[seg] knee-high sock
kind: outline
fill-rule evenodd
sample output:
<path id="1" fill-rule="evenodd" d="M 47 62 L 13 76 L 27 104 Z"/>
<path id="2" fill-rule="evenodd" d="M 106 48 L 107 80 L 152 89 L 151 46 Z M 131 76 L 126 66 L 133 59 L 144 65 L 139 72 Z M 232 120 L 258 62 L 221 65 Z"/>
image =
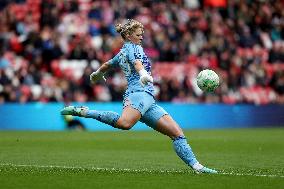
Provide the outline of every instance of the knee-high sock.
<path id="1" fill-rule="evenodd" d="M 88 118 L 92 118 L 109 125 L 113 127 L 117 127 L 115 125 L 117 121 L 120 117 L 121 116 L 117 113 L 112 111 L 100 111 L 92 110 L 88 110 L 88 111 L 85 117 Z"/>
<path id="2" fill-rule="evenodd" d="M 198 162 L 191 148 L 188 144 L 186 138 L 184 136 L 180 136 L 173 139 L 173 144 L 175 151 L 180 158 L 188 165 L 192 167 L 194 164 Z"/>

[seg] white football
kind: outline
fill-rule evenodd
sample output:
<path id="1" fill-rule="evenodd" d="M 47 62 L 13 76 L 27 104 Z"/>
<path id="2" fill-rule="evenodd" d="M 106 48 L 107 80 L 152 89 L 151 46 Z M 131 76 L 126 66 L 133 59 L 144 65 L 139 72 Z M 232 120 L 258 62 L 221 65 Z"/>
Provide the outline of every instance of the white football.
<path id="1" fill-rule="evenodd" d="M 213 92 L 219 85 L 219 77 L 213 70 L 205 69 L 200 72 L 197 77 L 197 84 L 200 89 L 205 92 Z"/>

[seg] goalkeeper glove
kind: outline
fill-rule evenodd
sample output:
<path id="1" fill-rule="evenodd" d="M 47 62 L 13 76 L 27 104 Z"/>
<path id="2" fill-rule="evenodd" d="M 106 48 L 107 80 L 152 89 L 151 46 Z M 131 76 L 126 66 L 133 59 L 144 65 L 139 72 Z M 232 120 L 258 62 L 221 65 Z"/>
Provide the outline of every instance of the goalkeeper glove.
<path id="1" fill-rule="evenodd" d="M 97 70 L 98 71 L 93 72 L 90 76 L 90 80 L 92 84 L 93 84 L 97 81 L 101 79 L 103 79 L 105 82 L 106 80 L 103 74 L 103 73 Z"/>
<path id="2" fill-rule="evenodd" d="M 148 82 L 154 83 L 153 82 L 153 80 L 152 75 L 151 77 L 145 69 L 143 69 L 139 71 L 140 81 L 139 79 L 141 86 L 142 84 L 142 88 L 143 87 L 148 84 Z"/>

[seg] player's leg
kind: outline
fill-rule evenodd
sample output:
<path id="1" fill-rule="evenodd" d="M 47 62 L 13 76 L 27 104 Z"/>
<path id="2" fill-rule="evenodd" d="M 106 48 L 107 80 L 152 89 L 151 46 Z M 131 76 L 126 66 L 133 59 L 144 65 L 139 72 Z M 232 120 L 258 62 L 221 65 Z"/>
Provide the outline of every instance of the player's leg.
<path id="1" fill-rule="evenodd" d="M 217 173 L 217 171 L 206 167 L 200 164 L 197 160 L 195 156 L 182 131 L 182 130 L 178 124 L 174 121 L 170 115 L 166 115 L 162 117 L 157 121 L 157 122 L 156 128 L 155 129 L 161 133 L 166 135 L 170 137 L 173 141 L 173 144 L 175 151 L 180 158 L 188 165 L 193 168 L 196 172 L 201 173 Z"/>
<path id="2" fill-rule="evenodd" d="M 141 120 L 154 129 L 163 134 L 170 137 L 173 141 L 173 144 L 175 151 L 180 158 L 188 165 L 193 168 L 196 172 L 201 173 L 217 173 L 217 171 L 205 167 L 198 162 L 191 148 L 187 142 L 186 138 L 182 130 L 179 125 L 175 122 L 171 116 L 167 114 L 165 110 L 159 106 L 155 104 L 148 110 L 142 118 Z"/>
<path id="3" fill-rule="evenodd" d="M 121 117 L 118 113 L 111 111 L 107 111 L 89 110 L 89 108 L 85 107 L 79 107 L 69 106 L 64 108 L 61 112 L 62 115 L 70 115 L 88 118 L 92 118 L 109 125 L 115 128 L 126 130 L 131 129 L 141 117 L 141 115 L 139 111 L 130 106 L 128 106 L 124 108 Z"/>
<path id="4" fill-rule="evenodd" d="M 125 97 L 124 102 L 123 101 L 124 106 L 123 111 L 121 117 L 118 113 L 111 111 L 106 111 L 90 110 L 86 107 L 79 107 L 69 106 L 64 108 L 61 112 L 62 115 L 71 115 L 83 117 L 88 118 L 92 118 L 112 126 L 113 127 L 125 130 L 131 129 L 152 104 L 154 101 L 153 97 L 147 93 L 143 92 L 134 92 Z"/>
<path id="5" fill-rule="evenodd" d="M 61 110 L 61 114 L 64 115 L 70 115 L 82 117 L 88 118 L 92 118 L 112 126 L 115 127 L 115 124 L 120 117 L 121 116 L 117 113 L 112 111 L 104 111 L 90 110 L 88 109 L 90 108 L 82 106 L 84 107 L 67 106 Z"/>
<path id="6" fill-rule="evenodd" d="M 169 114 L 167 114 L 158 119 L 158 120 L 156 124 L 155 130 L 156 130 L 165 135 L 170 137 L 170 138 L 174 140 L 175 138 L 180 136 L 184 136 L 184 134 L 182 130 L 179 126 L 172 118 Z"/>
<path id="7" fill-rule="evenodd" d="M 128 107 L 124 107 L 123 111 L 121 115 L 121 117 L 118 113 L 111 111 L 105 111 L 89 110 L 86 116 L 84 117 L 88 118 L 92 118 L 112 126 L 112 127 L 124 130 L 128 130 L 132 128 L 139 120 L 141 117 L 141 113 L 136 109 L 135 109 L 131 106 L 126 106 Z"/>
<path id="8" fill-rule="evenodd" d="M 141 118 L 141 114 L 138 110 L 133 108 L 134 107 L 128 106 L 124 108 L 121 116 L 117 121 L 115 125 L 115 127 L 123 130 L 128 130 L 132 128 L 140 119 Z"/>

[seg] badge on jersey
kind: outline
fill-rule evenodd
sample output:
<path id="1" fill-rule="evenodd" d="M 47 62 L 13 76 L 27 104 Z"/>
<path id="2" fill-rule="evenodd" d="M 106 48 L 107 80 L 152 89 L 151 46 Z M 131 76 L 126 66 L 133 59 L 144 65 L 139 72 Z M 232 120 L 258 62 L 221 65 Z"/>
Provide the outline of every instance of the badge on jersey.
<path id="1" fill-rule="evenodd" d="M 137 52 L 135 52 L 134 55 L 135 59 L 143 60 L 142 59 L 143 55 L 141 53 Z"/>

